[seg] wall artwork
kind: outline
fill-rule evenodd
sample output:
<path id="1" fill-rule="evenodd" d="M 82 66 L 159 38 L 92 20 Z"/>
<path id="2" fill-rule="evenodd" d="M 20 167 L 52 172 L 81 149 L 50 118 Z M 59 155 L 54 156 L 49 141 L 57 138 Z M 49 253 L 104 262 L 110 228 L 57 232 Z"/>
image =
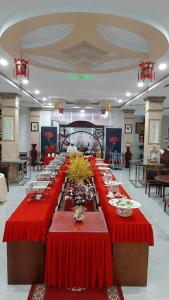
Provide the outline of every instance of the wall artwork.
<path id="1" fill-rule="evenodd" d="M 2 140 L 9 141 L 14 141 L 14 117 L 12 116 L 2 116 Z"/>
<path id="2" fill-rule="evenodd" d="M 106 143 L 105 156 L 105 160 L 108 161 L 109 161 L 110 156 L 112 153 L 113 152 L 121 153 L 121 139 L 122 129 L 120 128 L 106 128 Z"/>
<path id="3" fill-rule="evenodd" d="M 132 134 L 132 124 L 125 124 L 125 134 Z"/>
<path id="4" fill-rule="evenodd" d="M 161 132 L 161 120 L 159 119 L 150 119 L 149 122 L 149 136 L 148 140 L 149 144 L 160 144 Z"/>
<path id="5" fill-rule="evenodd" d="M 51 127 L 47 126 L 49 127 L 41 127 L 41 153 L 42 157 L 47 156 L 47 155 L 52 153 L 56 153 L 57 149 L 57 128 L 55 127 Z"/>
<path id="6" fill-rule="evenodd" d="M 135 132 L 137 134 L 142 134 L 144 131 L 144 126 L 145 126 L 144 122 L 138 122 L 136 123 Z"/>
<path id="7" fill-rule="evenodd" d="M 38 132 L 39 130 L 39 123 L 37 122 L 31 122 L 31 131 L 34 132 Z"/>
<path id="8" fill-rule="evenodd" d="M 144 142 L 144 133 L 140 133 L 139 136 L 139 142 Z"/>

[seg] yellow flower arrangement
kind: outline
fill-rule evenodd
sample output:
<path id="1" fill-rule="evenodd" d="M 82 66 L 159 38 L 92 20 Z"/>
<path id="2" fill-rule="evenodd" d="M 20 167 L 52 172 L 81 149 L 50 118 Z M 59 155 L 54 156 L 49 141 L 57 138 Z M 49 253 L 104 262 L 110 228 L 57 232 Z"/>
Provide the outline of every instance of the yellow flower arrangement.
<path id="1" fill-rule="evenodd" d="M 81 154 L 78 153 L 74 159 L 73 157 L 70 161 L 70 165 L 68 167 L 68 172 L 67 170 L 68 178 L 68 179 L 73 180 L 77 180 L 82 179 L 82 180 L 86 179 L 87 180 L 88 178 L 93 176 L 93 171 L 92 173 L 91 165 L 88 161 L 88 160 L 84 158 Z"/>

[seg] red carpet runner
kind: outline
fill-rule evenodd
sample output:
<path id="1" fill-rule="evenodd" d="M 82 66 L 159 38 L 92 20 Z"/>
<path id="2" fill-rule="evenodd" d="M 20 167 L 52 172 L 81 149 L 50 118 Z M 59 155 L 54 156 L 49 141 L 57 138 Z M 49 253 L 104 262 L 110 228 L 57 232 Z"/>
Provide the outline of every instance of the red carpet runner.
<path id="1" fill-rule="evenodd" d="M 79 300 L 124 300 L 123 294 L 122 293 L 121 288 L 117 287 L 112 287 L 106 290 L 107 289 L 87 289 L 81 292 L 74 292 L 69 290 L 63 289 L 59 289 L 55 288 L 47 287 L 43 284 L 38 284 L 40 285 L 33 285 L 31 289 L 27 300 Z"/>

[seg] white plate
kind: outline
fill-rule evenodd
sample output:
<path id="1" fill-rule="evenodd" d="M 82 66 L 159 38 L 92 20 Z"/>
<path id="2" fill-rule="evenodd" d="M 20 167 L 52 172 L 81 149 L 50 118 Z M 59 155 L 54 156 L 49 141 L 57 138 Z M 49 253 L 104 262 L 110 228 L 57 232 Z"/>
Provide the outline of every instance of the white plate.
<path id="1" fill-rule="evenodd" d="M 116 181 L 112 181 L 111 184 L 113 186 L 117 186 L 121 185 L 121 182 Z"/>
<path id="2" fill-rule="evenodd" d="M 120 185 L 121 185 L 121 183 L 116 181 L 108 181 L 110 182 L 104 181 L 106 187 L 107 186 L 112 187 L 116 187 Z"/>
<path id="3" fill-rule="evenodd" d="M 106 170 L 110 170 L 110 168 L 108 167 L 99 167 L 99 170 L 104 170 L 102 171 Z"/>
<path id="4" fill-rule="evenodd" d="M 114 194 L 112 192 L 111 194 L 107 194 L 108 199 L 109 198 L 113 198 L 114 200 Z"/>
<path id="5" fill-rule="evenodd" d="M 120 205 L 119 202 L 120 201 L 126 202 L 125 201 L 125 200 L 123 201 L 122 199 L 118 199 L 112 198 L 114 199 L 110 199 L 109 202 L 110 206 L 111 205 L 119 208 L 132 209 L 141 207 L 141 204 L 138 202 L 133 200 L 127 199 L 126 200 L 126 201 L 130 201 L 131 204 L 133 204 L 129 207 L 124 205 Z"/>

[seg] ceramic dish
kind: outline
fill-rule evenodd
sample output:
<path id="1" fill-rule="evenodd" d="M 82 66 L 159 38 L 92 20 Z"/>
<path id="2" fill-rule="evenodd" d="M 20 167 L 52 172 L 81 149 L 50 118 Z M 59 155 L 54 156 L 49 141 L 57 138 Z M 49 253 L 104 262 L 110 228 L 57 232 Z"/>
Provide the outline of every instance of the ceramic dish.
<path id="1" fill-rule="evenodd" d="M 116 207 L 116 211 L 118 215 L 124 217 L 128 217 L 132 215 L 133 209 L 138 208 L 142 205 L 139 202 L 125 198 L 117 199 L 114 198 L 114 199 L 109 200 L 109 204 Z"/>

